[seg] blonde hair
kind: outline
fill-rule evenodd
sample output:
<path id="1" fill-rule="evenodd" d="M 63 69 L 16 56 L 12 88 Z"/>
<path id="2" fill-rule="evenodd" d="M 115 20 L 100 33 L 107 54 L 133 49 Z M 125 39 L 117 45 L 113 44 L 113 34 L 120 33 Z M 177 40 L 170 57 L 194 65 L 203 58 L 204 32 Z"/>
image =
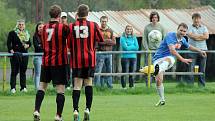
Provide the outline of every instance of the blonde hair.
<path id="1" fill-rule="evenodd" d="M 127 37 L 126 29 L 129 27 L 131 27 L 132 29 L 131 35 L 133 36 L 133 27 L 132 25 L 128 24 L 127 26 L 126 24 L 125 31 L 125 36 Z"/>
<path id="2" fill-rule="evenodd" d="M 19 19 L 16 21 L 16 25 L 14 29 L 17 29 L 19 24 L 22 23 L 24 23 L 24 27 L 25 25 L 25 20 L 23 19 Z"/>

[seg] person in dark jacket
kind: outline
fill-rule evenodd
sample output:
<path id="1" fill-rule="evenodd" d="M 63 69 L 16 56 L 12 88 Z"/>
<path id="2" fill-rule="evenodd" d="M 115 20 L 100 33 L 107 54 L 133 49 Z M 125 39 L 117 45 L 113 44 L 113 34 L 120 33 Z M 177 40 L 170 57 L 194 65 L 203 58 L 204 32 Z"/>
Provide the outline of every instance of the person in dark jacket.
<path id="1" fill-rule="evenodd" d="M 28 51 L 28 49 L 31 45 L 29 32 L 25 29 L 25 21 L 23 20 L 18 20 L 17 23 L 16 28 L 15 26 L 14 30 L 10 31 L 8 35 L 7 44 L 8 52 L 13 54 L 14 55 L 10 58 L 11 68 L 10 83 L 11 89 L 11 93 L 15 93 L 16 91 L 16 77 L 19 72 L 20 74 L 20 87 L 21 85 L 20 91 L 27 92 L 26 85 L 26 73 L 28 62 L 28 56 L 23 56 L 22 53 L 27 53 Z"/>
<path id="2" fill-rule="evenodd" d="M 35 53 L 43 53 L 42 45 L 41 36 L 41 32 L 43 28 L 44 25 L 43 22 L 39 22 L 36 26 L 36 28 L 33 38 L 33 43 L 35 51 Z M 34 80 L 35 88 L 37 91 L 39 87 L 40 77 L 41 69 L 42 59 L 42 55 L 40 56 L 34 56 L 33 62 L 34 66 Z"/>

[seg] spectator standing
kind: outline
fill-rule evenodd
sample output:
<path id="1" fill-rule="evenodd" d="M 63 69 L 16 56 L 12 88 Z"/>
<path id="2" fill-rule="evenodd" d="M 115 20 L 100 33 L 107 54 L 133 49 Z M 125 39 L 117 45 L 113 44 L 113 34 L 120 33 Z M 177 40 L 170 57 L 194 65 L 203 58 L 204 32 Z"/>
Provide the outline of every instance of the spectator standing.
<path id="1" fill-rule="evenodd" d="M 149 16 L 150 22 L 149 24 L 145 26 L 144 30 L 142 43 L 143 47 L 143 50 L 148 50 L 146 51 L 150 50 L 153 51 L 157 50 L 157 49 L 159 46 L 165 35 L 165 31 L 163 27 L 159 22 L 160 21 L 160 17 L 158 13 L 159 12 L 154 11 L 150 13 L 150 18 Z M 153 32 L 153 30 L 156 30 L 162 34 L 162 38 L 160 40 L 152 41 L 149 37 L 150 32 Z M 145 62 L 144 60 L 144 66 L 147 66 L 148 64 L 148 60 L 149 54 L 146 53 L 144 58 Z M 148 83 L 148 77 L 146 80 L 146 87 Z M 151 77 L 150 83 L 152 83 L 152 81 L 153 77 Z M 151 57 L 153 57 L 154 53 L 153 52 Z"/>
<path id="2" fill-rule="evenodd" d="M 207 46 L 206 41 L 209 37 L 209 35 L 207 27 L 201 24 L 201 15 L 198 13 L 194 13 L 192 16 L 193 23 L 190 27 L 189 25 L 188 33 L 189 41 L 188 39 L 189 44 L 202 50 L 208 50 Z M 191 53 L 193 54 L 189 54 L 189 57 L 193 59 L 193 60 L 189 68 L 189 71 L 193 71 L 194 70 L 194 66 L 197 65 L 199 66 L 199 71 L 203 73 L 204 75 L 199 75 L 198 78 L 198 85 L 201 87 L 205 87 L 205 71 L 206 65 L 207 57 L 204 57 L 197 53 Z M 194 76 L 190 76 L 189 78 L 189 82 L 192 86 L 194 83 Z"/>
<path id="3" fill-rule="evenodd" d="M 68 25 L 68 21 L 67 23 L 68 20 L 67 17 L 67 13 L 65 12 L 61 12 L 61 23 Z"/>
<path id="4" fill-rule="evenodd" d="M 51 18 L 49 22 L 45 24 L 42 30 L 42 45 L 44 52 L 43 56 L 42 57 L 42 65 L 41 72 L 40 85 L 38 90 L 36 94 L 35 102 L 35 106 L 33 115 L 34 117 L 34 121 L 39 121 L 40 119 L 40 108 L 45 95 L 45 92 L 49 83 L 52 81 L 52 83 L 56 85 L 56 98 L 57 110 L 56 115 L 54 120 L 57 121 L 62 121 L 62 114 L 64 106 L 65 98 L 64 94 L 65 88 L 66 83 L 67 85 L 67 81 L 68 75 L 67 77 L 68 67 L 67 46 L 66 39 L 69 34 L 69 28 L 67 25 L 60 23 L 60 21 L 61 7 L 57 5 L 54 5 L 50 7 L 49 14 Z"/>
<path id="5" fill-rule="evenodd" d="M 113 35 L 113 31 L 109 28 L 107 24 L 108 20 L 108 17 L 106 16 L 102 16 L 100 19 L 101 27 L 100 29 L 104 38 L 104 42 L 100 42 L 99 46 L 98 47 L 98 51 L 112 51 L 112 45 L 113 47 L 116 43 L 115 37 Z M 103 72 L 108 73 L 112 73 L 112 54 L 98 54 L 96 57 L 96 73 L 100 73 Z M 95 76 L 94 82 L 95 86 L 99 86 L 104 87 L 104 83 L 106 82 L 108 88 L 113 88 L 112 81 L 112 76 L 104 76 L 97 75 L 99 76 Z"/>
<path id="6" fill-rule="evenodd" d="M 136 37 L 133 33 L 133 27 L 131 25 L 127 25 L 125 28 L 125 31 L 120 38 L 120 44 L 122 51 L 138 51 L 139 47 L 138 42 Z M 121 60 L 122 72 L 125 73 L 131 73 L 136 71 L 137 58 L 137 54 L 135 53 L 125 53 L 121 55 Z M 121 84 L 123 89 L 126 89 L 126 76 L 121 76 Z M 132 88 L 134 87 L 134 78 L 133 76 L 129 76 L 129 87 Z"/>
<path id="7" fill-rule="evenodd" d="M 98 25 L 94 22 L 89 21 L 86 19 L 88 15 L 89 9 L 88 5 L 82 4 L 78 7 L 77 13 L 78 15 L 78 19 L 72 24 L 70 24 L 70 36 L 68 40 L 68 45 L 71 53 L 70 64 L 72 68 L 72 74 L 74 81 L 74 86 L 72 94 L 73 100 L 73 111 L 74 121 L 79 121 L 79 109 L 78 111 L 79 106 L 79 102 L 82 85 L 83 83 L 85 87 L 86 104 L 86 107 L 84 111 L 84 121 L 89 121 L 92 102 L 93 100 L 93 93 L 92 80 L 94 76 L 96 60 L 95 50 L 96 42 L 103 42 L 104 40 Z"/>
<path id="8" fill-rule="evenodd" d="M 8 35 L 7 44 L 8 52 L 13 54 L 13 55 L 10 59 L 11 68 L 10 83 L 11 89 L 11 93 L 16 93 L 16 78 L 18 73 L 20 73 L 20 91 L 27 92 L 26 83 L 26 72 L 28 64 L 28 56 L 24 56 L 21 54 L 26 53 L 28 53 L 28 49 L 31 45 L 29 32 L 25 29 L 25 21 L 23 20 L 18 20 L 17 23 L 16 28 L 15 26 L 14 30 L 10 31 Z"/>
<path id="9" fill-rule="evenodd" d="M 71 73 L 70 64 L 68 64 L 68 65 L 67 69 L 68 67 L 67 77 L 68 75 L 67 79 L 68 77 L 68 83 L 67 81 L 66 88 L 67 90 L 71 90 L 71 84 L 72 78 L 72 74 L 69 73 Z M 68 21 L 67 17 L 67 13 L 65 12 L 61 12 L 61 23 L 66 24 L 64 25 L 69 25 L 67 21 Z M 68 57 L 69 60 L 70 57 Z M 69 61 L 68 59 L 68 63 L 69 63 Z M 68 51 L 69 51 L 69 50 L 68 49 Z"/>
<path id="10" fill-rule="evenodd" d="M 42 44 L 41 37 L 41 33 L 44 25 L 43 22 L 39 22 L 36 26 L 35 32 L 33 38 L 34 51 L 36 53 L 43 53 Z M 37 55 L 39 56 L 34 56 L 33 62 L 34 66 L 34 79 L 35 89 L 38 90 L 39 88 L 40 79 L 41 69 L 42 59 L 42 55 Z"/>

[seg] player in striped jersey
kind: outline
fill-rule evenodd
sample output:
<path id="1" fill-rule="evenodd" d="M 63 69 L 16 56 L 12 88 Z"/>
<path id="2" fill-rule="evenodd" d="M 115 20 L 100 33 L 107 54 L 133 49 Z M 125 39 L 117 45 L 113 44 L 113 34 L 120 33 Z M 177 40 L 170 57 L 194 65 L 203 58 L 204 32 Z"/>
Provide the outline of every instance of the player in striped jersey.
<path id="1" fill-rule="evenodd" d="M 42 63 L 41 74 L 40 85 L 36 95 L 35 104 L 34 119 L 35 121 L 39 121 L 40 119 L 40 109 L 45 93 L 45 89 L 46 91 L 49 82 L 52 81 L 53 84 L 56 85 L 56 90 L 57 94 L 56 98 L 57 108 L 57 112 L 55 117 L 55 121 L 62 121 L 62 115 L 65 99 L 64 93 L 65 89 L 65 86 L 67 82 L 67 66 L 66 66 L 68 63 L 66 39 L 69 34 L 69 28 L 66 24 L 59 23 L 60 18 L 61 10 L 60 6 L 56 5 L 52 5 L 49 12 L 51 18 L 49 22 L 45 24 L 42 30 L 42 38 L 41 36 L 42 43 L 42 47 L 44 51 L 44 54 L 42 58 Z"/>
<path id="2" fill-rule="evenodd" d="M 80 92 L 82 85 L 84 81 L 86 100 L 86 108 L 84 112 L 84 121 L 89 121 L 89 115 L 91 107 L 93 97 L 92 78 L 94 77 L 96 58 L 95 49 L 96 41 L 99 42 L 103 42 L 104 40 L 98 25 L 94 22 L 88 21 L 86 19 L 88 15 L 89 9 L 90 8 L 86 5 L 82 4 L 78 8 L 77 12 L 78 18 L 73 24 L 70 24 L 70 36 L 68 41 L 69 47 L 71 54 L 71 60 L 70 60 L 72 68 L 74 80 L 74 87 L 72 96 L 73 98 L 74 117 L 74 121 L 78 121 L 79 119 L 79 114 L 78 105 L 80 96 Z"/>

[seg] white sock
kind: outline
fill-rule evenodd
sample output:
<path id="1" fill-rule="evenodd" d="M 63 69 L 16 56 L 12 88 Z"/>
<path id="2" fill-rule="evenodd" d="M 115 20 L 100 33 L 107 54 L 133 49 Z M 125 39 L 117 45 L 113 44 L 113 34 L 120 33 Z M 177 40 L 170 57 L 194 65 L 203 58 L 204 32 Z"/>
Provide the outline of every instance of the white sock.
<path id="1" fill-rule="evenodd" d="M 159 65 L 159 73 L 162 72 L 164 72 L 168 69 L 169 63 L 168 61 L 164 61 L 160 64 Z"/>
<path id="2" fill-rule="evenodd" d="M 165 101 L 164 92 L 164 88 L 163 83 L 159 86 L 157 86 L 157 92 L 160 97 L 160 101 Z"/>

